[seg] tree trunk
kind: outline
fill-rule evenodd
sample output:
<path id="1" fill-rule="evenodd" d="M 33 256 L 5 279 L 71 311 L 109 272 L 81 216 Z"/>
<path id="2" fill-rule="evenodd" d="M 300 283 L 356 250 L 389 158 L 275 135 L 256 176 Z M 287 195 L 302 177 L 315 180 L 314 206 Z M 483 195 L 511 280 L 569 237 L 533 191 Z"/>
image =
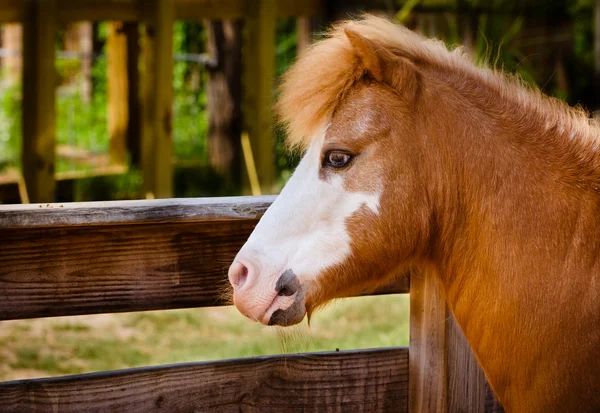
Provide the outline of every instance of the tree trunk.
<path id="1" fill-rule="evenodd" d="M 80 87 L 82 99 L 89 103 L 92 101 L 92 83 L 93 51 L 93 27 L 92 22 L 82 22 L 78 23 L 79 37 L 79 47 L 82 54 L 81 65 L 81 74 L 82 78 Z"/>
<path id="2" fill-rule="evenodd" d="M 209 69 L 208 96 L 208 112 L 209 120 L 208 143 L 210 163 L 213 168 L 224 175 L 226 179 L 235 189 L 239 189 L 241 184 L 241 135 L 242 129 L 241 96 L 241 63 L 242 21 L 211 21 L 208 25 L 208 51 L 217 61 L 216 67 Z"/>

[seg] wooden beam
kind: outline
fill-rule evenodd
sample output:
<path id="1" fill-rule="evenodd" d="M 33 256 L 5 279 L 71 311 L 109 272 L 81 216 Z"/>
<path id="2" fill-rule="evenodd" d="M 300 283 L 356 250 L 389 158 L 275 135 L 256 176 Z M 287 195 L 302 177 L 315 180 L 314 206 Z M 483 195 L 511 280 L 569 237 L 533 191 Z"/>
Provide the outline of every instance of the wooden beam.
<path id="1" fill-rule="evenodd" d="M 111 161 L 119 164 L 123 164 L 127 162 L 126 144 L 129 121 L 129 104 L 128 66 L 127 39 L 123 22 L 109 22 L 108 26 L 107 47 L 107 70 L 108 74 L 107 79 L 108 83 L 107 94 L 107 111 L 108 131 L 110 138 L 110 147 L 109 149 Z"/>
<path id="2" fill-rule="evenodd" d="M 144 2 L 145 12 L 147 17 L 146 36 L 144 43 L 145 72 L 143 79 L 143 96 L 142 105 L 144 113 L 142 124 L 143 147 L 142 152 L 142 158 L 143 186 L 146 196 L 150 198 L 167 198 L 173 196 L 172 138 L 173 120 L 173 31 L 174 15 L 173 2 L 169 0 L 149 0 Z"/>
<path id="3" fill-rule="evenodd" d="M 175 3 L 175 13 L 176 19 L 187 19 L 201 21 L 205 19 L 216 20 L 234 20 L 244 18 L 246 10 L 247 1 L 233 0 L 177 0 Z"/>
<path id="4" fill-rule="evenodd" d="M 448 412 L 485 412 L 486 392 L 486 379 L 484 374 L 477 362 L 460 327 L 447 308 L 446 328 L 447 352 L 448 398 L 447 402 L 448 406 Z"/>
<path id="5" fill-rule="evenodd" d="M 60 18 L 61 23 L 65 23 L 84 20 L 101 21 L 138 21 L 142 19 L 143 11 L 142 4 L 148 0 L 58 0 L 61 11 Z"/>
<path id="6" fill-rule="evenodd" d="M 274 143 L 274 124 L 272 112 L 275 72 L 275 30 L 277 4 L 275 0 L 259 0 L 249 3 L 247 17 L 245 21 L 245 43 L 243 52 L 245 64 L 244 82 L 245 104 L 245 121 L 250 140 L 262 193 L 267 194 L 272 193 L 275 176 Z"/>
<path id="7" fill-rule="evenodd" d="M 13 23 L 22 22 L 25 15 L 26 2 L 22 0 L 0 0 L 0 22 L 8 22 Z"/>
<path id="8" fill-rule="evenodd" d="M 139 167 L 141 163 L 142 139 L 142 131 L 141 122 L 143 115 L 141 102 L 139 61 L 140 55 L 140 45 L 139 24 L 136 22 L 125 22 L 123 26 L 123 30 L 127 39 L 127 64 L 128 104 L 127 102 L 129 116 L 127 128 L 127 138 L 126 143 L 130 164 L 135 167 Z"/>
<path id="9" fill-rule="evenodd" d="M 447 413 L 446 348 L 446 309 L 445 304 L 435 273 L 412 273 L 410 281 L 410 333 L 409 356 L 409 413 Z"/>
<path id="10" fill-rule="evenodd" d="M 0 229 L 25 229 L 49 227 L 67 227 L 84 226 L 90 230 L 96 226 L 106 225 L 164 223 L 178 223 L 182 224 L 215 220 L 251 219 L 258 220 L 275 199 L 275 196 L 263 196 L 261 197 L 230 197 L 190 198 L 155 200 L 112 201 L 94 202 L 83 202 L 19 205 L 0 205 Z"/>
<path id="11" fill-rule="evenodd" d="M 459 412 L 482 413 L 503 412 L 487 384 L 484 373 L 479 366 L 460 328 L 446 304 L 437 275 L 431 271 L 411 275 L 410 284 L 410 345 L 409 368 L 410 372 L 409 409 L 410 413 L 454 413 Z"/>
<path id="12" fill-rule="evenodd" d="M 22 164 L 29 197 L 32 202 L 53 202 L 55 194 L 55 143 L 56 139 L 55 122 L 56 115 L 55 98 L 56 75 L 55 64 L 55 42 L 57 31 L 57 9 L 55 0 L 29 0 L 26 4 L 26 12 L 23 24 L 23 88 L 22 121 L 23 140 L 22 149 Z"/>
<path id="13" fill-rule="evenodd" d="M 43 379 L 15 381 L 0 384 L 0 404 L 4 413 L 45 412 L 77 413 L 82 412 L 173 413 L 196 412 L 320 412 L 324 413 L 346 411 L 385 413 L 407 413 L 408 352 L 406 348 L 378 349 L 256 357 L 244 359 L 171 365 Z"/>
<path id="14" fill-rule="evenodd" d="M 4 299 L 0 301 L 0 320 L 55 316 L 224 305 L 228 294 L 227 268 L 274 197 L 179 199 L 144 201 L 126 201 L 25 205 L 0 205 L 0 290 Z M 408 277 L 401 277 L 394 284 L 374 293 L 408 293 Z"/>
<path id="15" fill-rule="evenodd" d="M 253 7 L 253 3 L 258 0 L 249 1 L 239 0 L 175 0 L 175 14 L 177 19 L 194 19 L 198 20 L 209 19 L 216 20 L 237 19 L 241 19 L 245 18 L 249 7 Z M 286 18 L 298 16 L 314 16 L 323 13 L 323 0 L 275 0 L 277 4 L 276 14 L 277 18 Z"/>
<path id="16" fill-rule="evenodd" d="M 278 18 L 287 18 L 299 16 L 317 16 L 323 14 L 325 9 L 323 0 L 305 0 L 301 1 L 289 0 L 277 0 L 277 7 L 276 14 Z"/>

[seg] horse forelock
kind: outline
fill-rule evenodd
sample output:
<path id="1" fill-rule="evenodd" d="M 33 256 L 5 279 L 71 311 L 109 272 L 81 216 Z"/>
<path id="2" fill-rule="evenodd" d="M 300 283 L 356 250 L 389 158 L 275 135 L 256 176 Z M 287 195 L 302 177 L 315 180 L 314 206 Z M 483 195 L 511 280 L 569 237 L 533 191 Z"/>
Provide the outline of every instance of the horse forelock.
<path id="1" fill-rule="evenodd" d="M 582 141 L 595 149 L 600 148 L 600 132 L 596 121 L 590 118 L 588 112 L 580 107 L 571 107 L 558 99 L 547 97 L 537 87 L 526 84 L 517 76 L 503 73 L 487 66 L 478 66 L 460 46 L 450 51 L 442 41 L 426 38 L 385 18 L 366 14 L 361 19 L 344 21 L 333 26 L 327 34 L 326 38 L 317 42 L 304 52 L 282 78 L 276 112 L 280 120 L 288 130 L 287 142 L 289 147 L 305 149 L 330 121 L 334 110 L 345 94 L 364 73 L 345 31 L 349 29 L 374 42 L 378 47 L 416 63 L 417 67 L 429 67 L 455 78 L 458 83 L 463 79 L 470 79 L 482 86 L 497 91 L 502 98 L 525 109 L 530 117 L 534 117 L 546 125 L 562 125 L 570 138 Z"/>

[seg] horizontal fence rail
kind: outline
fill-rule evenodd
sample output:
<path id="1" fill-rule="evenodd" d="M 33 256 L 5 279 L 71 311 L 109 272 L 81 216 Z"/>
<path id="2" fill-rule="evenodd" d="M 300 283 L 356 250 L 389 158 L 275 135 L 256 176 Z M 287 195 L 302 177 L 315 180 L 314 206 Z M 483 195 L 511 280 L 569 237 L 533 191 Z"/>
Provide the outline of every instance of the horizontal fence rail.
<path id="1" fill-rule="evenodd" d="M 244 359 L 141 368 L 44 379 L 28 380 L 0 383 L 0 409 L 3 413 L 46 412 L 77 413 L 82 412 L 173 413 L 196 412 L 274 412 L 375 412 L 404 413 L 408 411 L 408 348 L 393 348 L 248 358 Z"/>
<path id="2" fill-rule="evenodd" d="M 446 305 L 434 274 L 413 274 L 411 284 L 407 275 L 399 275 L 396 282 L 374 293 L 408 293 L 410 286 L 411 314 L 410 353 L 404 348 L 267 357 L 153 367 L 52 378 L 0 383 L 0 412 L 77 412 L 81 411 L 174 412 L 202 411 L 221 412 L 325 412 L 344 411 L 407 412 L 422 413 L 433 411 L 488 413 L 502 412 L 460 329 Z M 40 317 L 211 306 L 227 304 L 227 267 L 275 197 L 268 197 L 247 197 L 0 206 L 0 320 Z"/>
<path id="3" fill-rule="evenodd" d="M 213 306 L 228 304 L 227 270 L 233 259 L 274 197 L 235 197 L 224 198 L 184 199 L 0 206 L 0 296 L 0 320 L 56 316 Z M 405 276 L 374 293 L 409 293 L 409 277 Z"/>

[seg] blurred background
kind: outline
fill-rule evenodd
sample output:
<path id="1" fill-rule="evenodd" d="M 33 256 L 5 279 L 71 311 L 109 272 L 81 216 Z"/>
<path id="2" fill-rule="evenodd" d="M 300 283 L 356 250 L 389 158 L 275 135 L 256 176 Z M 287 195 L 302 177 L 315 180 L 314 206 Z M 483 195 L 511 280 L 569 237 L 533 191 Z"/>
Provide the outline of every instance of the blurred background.
<path id="1" fill-rule="evenodd" d="M 441 38 L 450 46 L 462 45 L 479 62 L 487 61 L 540 87 L 544 92 L 593 111 L 600 106 L 600 0 L 124 0 L 27 0 L 0 2 L 0 203 L 108 200 L 277 193 L 291 175 L 299 156 L 285 151 L 283 131 L 274 123 L 271 108 L 277 94 L 277 80 L 300 52 L 320 37 L 332 21 L 370 11 L 384 14 L 427 36 Z M 302 326 L 283 341 L 274 330 L 251 324 L 231 308 L 118 314 L 7 322 L 0 322 L 0 380 L 91 371 L 161 363 L 224 358 L 294 351 L 344 349 L 408 344 L 408 300 L 403 296 L 348 298 L 316 315 L 310 331 Z"/>

